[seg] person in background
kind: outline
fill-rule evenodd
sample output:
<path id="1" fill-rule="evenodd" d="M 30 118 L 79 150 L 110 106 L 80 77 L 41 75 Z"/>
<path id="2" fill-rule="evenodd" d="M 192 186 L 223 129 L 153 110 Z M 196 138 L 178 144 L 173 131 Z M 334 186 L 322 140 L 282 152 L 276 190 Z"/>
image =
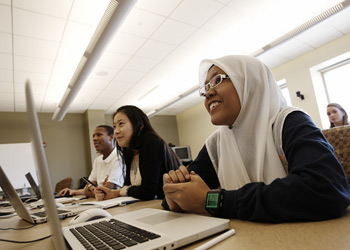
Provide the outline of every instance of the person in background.
<path id="1" fill-rule="evenodd" d="M 125 187 L 115 190 L 104 187 L 98 187 L 96 190 L 96 199 L 101 200 L 122 196 L 131 196 L 141 200 L 160 199 L 164 197 L 162 186 L 162 177 L 164 173 L 177 169 L 180 164 L 179 160 L 175 154 L 165 142 L 155 131 L 152 127 L 146 114 L 136 106 L 127 105 L 119 108 L 113 116 L 115 137 L 117 141 L 117 150 L 120 156 L 124 161 L 126 165 L 126 172 Z"/>
<path id="2" fill-rule="evenodd" d="M 93 165 L 92 170 L 88 179 L 98 186 L 103 186 L 112 189 L 119 188 L 124 185 L 125 170 L 125 166 L 122 160 L 117 153 L 115 146 L 114 131 L 113 127 L 106 125 L 100 125 L 95 128 L 93 135 L 93 141 L 95 148 L 99 155 L 94 161 Z M 65 196 L 66 194 L 73 195 L 85 195 L 91 197 L 95 197 L 95 187 L 90 184 L 81 189 L 76 190 L 67 188 L 61 190 L 58 194 L 58 196 Z"/>
<path id="3" fill-rule="evenodd" d="M 340 104 L 336 103 L 329 103 L 327 106 L 327 115 L 329 119 L 330 123 L 330 128 L 347 125 L 349 125 L 348 117 L 347 113 L 343 107 Z"/>
<path id="4" fill-rule="evenodd" d="M 171 171 L 163 176 L 165 198 L 162 203 L 163 207 L 174 211 L 195 213 L 227 218 L 236 218 L 244 220 L 277 223 L 291 221 L 316 221 L 336 218 L 342 216 L 350 203 L 350 188 L 341 165 L 335 156 L 332 147 L 307 114 L 298 108 L 288 106 L 269 68 L 256 58 L 248 56 L 227 56 L 217 59 L 205 60 L 200 63 L 200 94 L 204 99 L 204 104 L 214 125 L 221 126 L 210 136 L 194 161 L 188 168 L 180 166 L 179 170 Z"/>

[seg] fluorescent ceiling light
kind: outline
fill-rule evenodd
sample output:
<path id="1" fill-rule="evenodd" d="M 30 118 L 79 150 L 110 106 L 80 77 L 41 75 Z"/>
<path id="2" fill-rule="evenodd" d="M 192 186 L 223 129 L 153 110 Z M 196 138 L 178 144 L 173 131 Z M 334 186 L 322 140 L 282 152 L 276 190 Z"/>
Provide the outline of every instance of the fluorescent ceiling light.
<path id="1" fill-rule="evenodd" d="M 89 75 L 102 55 L 104 50 L 107 46 L 120 26 L 123 22 L 135 4 L 137 0 L 111 0 L 111 1 L 105 12 L 84 54 L 79 63 L 65 92 L 52 117 L 52 120 L 61 121 L 67 112 L 70 105 L 80 90 Z"/>
<path id="2" fill-rule="evenodd" d="M 292 38 L 310 28 L 326 19 L 335 14 L 350 6 L 350 0 L 345 0 L 320 14 L 316 16 L 310 20 L 301 25 L 287 33 L 281 37 L 273 41 L 267 45 L 253 53 L 252 55 L 256 57 L 275 47 L 288 40 Z"/>

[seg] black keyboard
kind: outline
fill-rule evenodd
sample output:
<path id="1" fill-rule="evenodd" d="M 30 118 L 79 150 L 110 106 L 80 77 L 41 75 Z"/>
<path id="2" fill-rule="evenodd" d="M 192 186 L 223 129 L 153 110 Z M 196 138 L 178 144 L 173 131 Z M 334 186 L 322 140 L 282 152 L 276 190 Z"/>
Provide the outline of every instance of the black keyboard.
<path id="1" fill-rule="evenodd" d="M 146 242 L 160 237 L 160 235 L 147 231 L 114 219 L 110 219 L 109 221 L 103 221 L 83 226 L 79 226 L 75 228 L 71 228 L 70 231 L 79 241 L 86 249 L 122 249 Z"/>

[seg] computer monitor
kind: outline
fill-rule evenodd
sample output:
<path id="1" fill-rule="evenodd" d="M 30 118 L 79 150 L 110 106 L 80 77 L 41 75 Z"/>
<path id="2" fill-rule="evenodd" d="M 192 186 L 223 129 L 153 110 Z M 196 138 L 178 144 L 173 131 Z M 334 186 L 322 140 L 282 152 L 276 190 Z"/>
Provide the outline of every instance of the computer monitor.
<path id="1" fill-rule="evenodd" d="M 190 148 L 190 146 L 174 146 L 176 147 L 172 147 L 172 149 L 178 157 L 182 162 L 188 162 L 192 161 L 191 153 Z"/>

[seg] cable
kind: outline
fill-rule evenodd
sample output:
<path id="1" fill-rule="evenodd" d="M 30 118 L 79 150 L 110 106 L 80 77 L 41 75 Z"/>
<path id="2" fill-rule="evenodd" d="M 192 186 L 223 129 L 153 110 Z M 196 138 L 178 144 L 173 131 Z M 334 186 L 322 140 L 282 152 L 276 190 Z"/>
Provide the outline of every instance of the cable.
<path id="1" fill-rule="evenodd" d="M 46 236 L 42 238 L 37 239 L 28 241 L 14 241 L 12 240 L 2 239 L 0 237 L 0 241 L 8 242 L 13 243 L 31 243 L 42 240 L 46 239 L 50 237 L 51 237 L 51 235 L 47 235 L 49 236 Z"/>
<path id="2" fill-rule="evenodd" d="M 36 225 L 31 225 L 31 226 L 23 228 L 0 228 L 0 230 L 20 230 L 29 229 L 35 226 Z"/>

